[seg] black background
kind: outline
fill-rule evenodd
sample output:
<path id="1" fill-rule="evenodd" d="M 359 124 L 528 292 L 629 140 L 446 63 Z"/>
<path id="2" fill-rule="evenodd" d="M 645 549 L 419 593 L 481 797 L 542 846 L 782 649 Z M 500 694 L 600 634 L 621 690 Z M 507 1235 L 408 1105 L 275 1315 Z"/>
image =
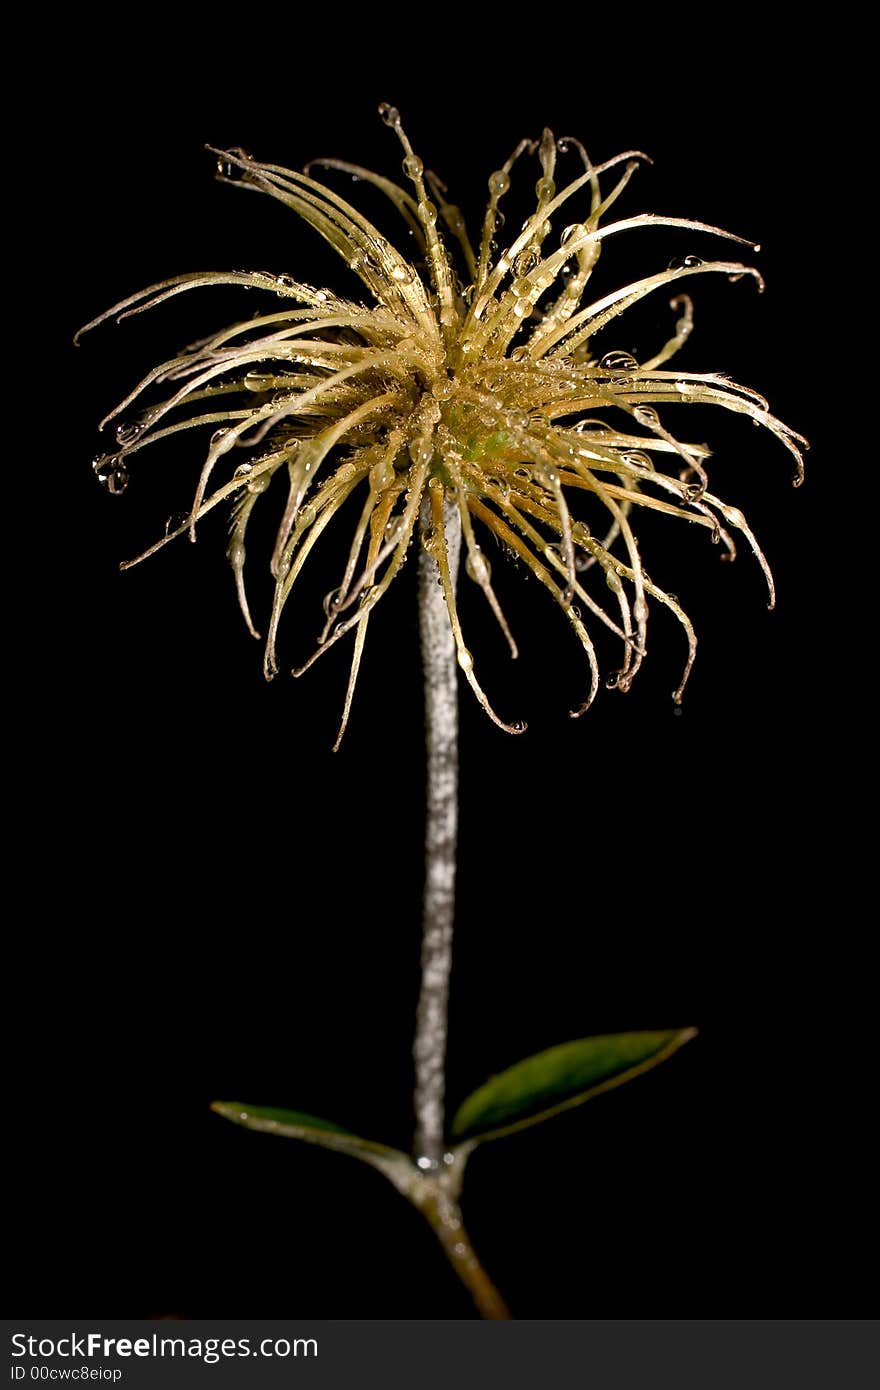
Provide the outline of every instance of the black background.
<path id="1" fill-rule="evenodd" d="M 494 1070 L 547 1045 L 593 1032 L 697 1024 L 700 1038 L 649 1078 L 474 1156 L 463 1200 L 474 1240 L 518 1317 L 840 1315 L 863 1311 L 853 1260 L 864 1220 L 862 914 L 852 901 L 854 865 L 841 772 L 857 754 L 845 688 L 855 656 L 842 634 L 849 560 L 840 511 L 842 427 L 817 368 L 845 328 L 831 322 L 827 214 L 839 113 L 816 96 L 816 74 L 835 72 L 839 57 L 808 31 L 769 43 L 753 30 L 669 12 L 655 28 L 633 13 L 426 14 L 375 8 L 355 21 L 262 9 L 183 40 L 177 15 L 134 29 L 54 31 L 52 61 L 34 44 L 35 81 L 18 146 L 42 151 L 16 180 L 38 252 L 22 281 L 30 333 L 20 385 L 32 399 L 21 472 L 7 495 L 18 558 L 9 610 L 23 654 L 7 678 L 22 710 L 10 732 L 16 843 L 9 983 L 11 1050 L 22 1086 L 13 1106 L 15 1311 L 36 1315 L 458 1317 L 470 1311 L 425 1227 L 379 1176 L 346 1159 L 233 1129 L 207 1110 L 214 1097 L 292 1106 L 407 1148 L 421 871 L 421 701 L 412 564 L 373 620 L 350 730 L 340 753 L 330 753 L 345 685 L 346 654 L 337 650 L 301 681 L 262 682 L 259 651 L 238 620 L 220 520 L 129 574 L 116 569 L 188 505 L 200 462 L 192 444 L 144 453 L 123 499 L 102 495 L 88 465 L 101 446 L 95 422 L 155 360 L 241 312 L 234 291 L 206 291 L 68 347 L 74 328 L 134 289 L 182 270 L 249 266 L 357 288 L 316 237 L 279 206 L 215 183 L 204 142 L 234 144 L 291 167 L 328 153 L 396 175 L 401 151 L 374 112 L 380 99 L 397 102 L 416 149 L 448 182 L 472 223 L 482 212 L 486 178 L 523 134 L 578 134 L 598 160 L 635 145 L 654 156 L 620 205 L 712 221 L 759 240 L 768 288 L 696 282 L 696 327 L 683 364 L 728 372 L 768 393 L 773 410 L 812 439 L 806 486 L 791 491 L 791 460 L 769 436 L 719 412 L 699 427 L 717 451 L 712 482 L 752 520 L 777 577 L 779 608 L 767 614 L 758 567 L 744 554 L 732 568 L 685 528 L 644 526 L 646 566 L 693 616 L 702 644 L 682 716 L 670 704 L 684 649 L 676 624 L 656 615 L 649 659 L 630 695 L 605 691 L 579 724 L 567 719 L 587 676 L 555 608 L 499 556 L 495 574 L 523 653 L 513 669 L 475 599 L 463 600 L 483 683 L 502 714 L 530 721 L 524 738 L 505 738 L 463 692 L 460 884 L 449 1069 L 453 1104 Z M 290 666 L 308 653 L 343 554 L 341 532 L 288 609 L 281 649 Z M 602 258 L 610 279 L 648 272 L 710 243 L 660 232 L 621 237 Z"/>

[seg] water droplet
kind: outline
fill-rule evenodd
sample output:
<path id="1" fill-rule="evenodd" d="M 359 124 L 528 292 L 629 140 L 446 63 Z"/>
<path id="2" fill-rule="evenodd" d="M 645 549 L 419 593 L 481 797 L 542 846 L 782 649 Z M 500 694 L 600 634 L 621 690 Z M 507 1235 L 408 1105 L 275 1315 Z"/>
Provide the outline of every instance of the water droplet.
<path id="1" fill-rule="evenodd" d="M 529 300 L 525 298 L 520 298 L 515 300 L 513 307 L 513 312 L 516 317 L 522 319 L 528 316 L 531 312 L 532 306 Z"/>
<path id="2" fill-rule="evenodd" d="M 622 461 L 633 467 L 644 469 L 651 471 L 656 471 L 653 462 L 647 454 L 641 451 L 631 451 L 621 455 Z"/>
<path id="3" fill-rule="evenodd" d="M 376 492 L 381 492 L 393 483 L 396 477 L 396 473 L 393 465 L 389 459 L 385 458 L 374 464 L 370 471 L 369 480 L 371 489 Z"/>
<path id="4" fill-rule="evenodd" d="M 497 170 L 492 173 L 489 178 L 488 183 L 490 194 L 496 198 L 501 196 L 509 190 L 510 184 L 510 179 L 508 174 L 503 170 Z"/>
<path id="5" fill-rule="evenodd" d="M 250 462 L 245 462 L 237 467 L 233 475 L 234 479 L 244 479 L 248 477 L 252 471 L 254 465 Z"/>
<path id="6" fill-rule="evenodd" d="M 451 205 L 447 205 L 444 214 L 448 224 L 453 233 L 458 236 L 463 235 L 466 231 L 466 225 L 464 217 L 461 211 L 457 206 Z"/>
<path id="7" fill-rule="evenodd" d="M 391 279 L 397 283 L 403 285 L 407 285 L 412 283 L 414 278 L 413 273 L 406 264 L 402 263 L 393 266 L 391 273 Z"/>
<path id="8" fill-rule="evenodd" d="M 410 178 L 415 179 L 419 177 L 423 171 L 423 161 L 417 156 L 412 154 L 406 156 L 402 163 L 403 172 Z"/>
<path id="9" fill-rule="evenodd" d="M 659 425 L 659 417 L 657 412 L 652 406 L 640 406 L 635 409 L 634 414 L 635 418 L 641 423 L 649 427 L 653 427 Z"/>
<path id="10" fill-rule="evenodd" d="M 417 465 L 425 465 L 429 464 L 433 456 L 433 443 L 422 438 L 410 441 L 409 448 L 409 452 L 413 463 Z"/>
<path id="11" fill-rule="evenodd" d="M 703 264 L 702 258 L 695 255 L 687 255 L 683 257 L 675 257 L 670 260 L 668 267 L 671 270 L 676 270 L 699 267 Z"/>
<path id="12" fill-rule="evenodd" d="M 423 221 L 432 226 L 436 223 L 437 215 L 437 210 L 434 204 L 428 200 L 424 200 L 418 204 L 418 211 L 420 216 Z"/>
<path id="13" fill-rule="evenodd" d="M 252 158 L 247 151 L 240 147 L 233 147 L 226 153 L 220 154 L 217 159 L 216 168 L 219 176 L 230 181 L 244 181 L 247 176 L 247 171 L 241 168 L 231 157 L 237 156 L 243 159 L 248 160 Z"/>
<path id="14" fill-rule="evenodd" d="M 535 189 L 536 196 L 540 202 L 548 202 L 552 200 L 555 194 L 556 190 L 555 182 L 548 177 L 543 177 L 536 182 Z"/>
<path id="15" fill-rule="evenodd" d="M 458 663 L 461 669 L 466 672 L 472 671 L 473 667 L 473 659 L 469 650 L 462 648 L 458 654 Z"/>
<path id="16" fill-rule="evenodd" d="M 560 236 L 560 245 L 565 245 L 576 236 L 580 236 L 586 233 L 587 229 L 583 224 L 570 224 L 564 228 Z"/>
<path id="17" fill-rule="evenodd" d="M 515 273 L 517 277 L 523 277 L 529 274 L 533 270 L 540 260 L 540 252 L 534 247 L 528 247 L 516 257 L 514 264 Z"/>
<path id="18" fill-rule="evenodd" d="M 607 689 L 612 690 L 619 688 L 621 681 L 621 677 L 622 673 L 619 671 L 615 671 L 608 674 L 605 680 L 605 685 Z"/>
<path id="19" fill-rule="evenodd" d="M 416 1160 L 418 1168 L 423 1171 L 428 1171 L 432 1170 L 438 1166 L 436 1160 L 424 1155 L 422 1155 Z"/>
<path id="20" fill-rule="evenodd" d="M 328 618 L 333 616 L 339 610 L 344 596 L 341 587 L 329 591 L 324 597 L 322 606 L 325 614 Z"/>
<path id="21" fill-rule="evenodd" d="M 610 351 L 603 356 L 599 364 L 601 371 L 613 373 L 627 373 L 639 370 L 639 362 L 630 354 L 623 351 Z"/>
<path id="22" fill-rule="evenodd" d="M 298 283 L 292 276 L 285 274 L 279 274 L 274 277 L 276 286 L 281 289 L 292 289 L 296 287 Z"/>
<path id="23" fill-rule="evenodd" d="M 466 555 L 465 568 L 468 576 L 482 587 L 486 587 L 491 581 L 491 566 L 480 547 L 475 547 Z"/>
<path id="24" fill-rule="evenodd" d="M 129 479 L 128 471 L 124 461 L 120 456 L 106 454 L 98 456 L 93 460 L 92 469 L 99 483 L 112 495 L 121 495 L 127 486 Z"/>
<path id="25" fill-rule="evenodd" d="M 245 557 L 245 548 L 242 542 L 236 537 L 232 539 L 227 547 L 227 557 L 232 566 L 238 569 L 244 567 Z"/>
<path id="26" fill-rule="evenodd" d="M 400 114 L 398 109 L 394 106 L 384 102 L 379 104 L 378 109 L 378 113 L 385 124 L 391 127 L 396 128 L 400 126 Z"/>
<path id="27" fill-rule="evenodd" d="M 255 495 L 263 493 L 269 485 L 271 474 L 268 469 L 249 480 L 247 487 L 248 492 Z"/>
<path id="28" fill-rule="evenodd" d="M 705 485 L 702 483 L 691 483 L 686 486 L 685 490 L 686 500 L 691 503 L 700 501 L 705 493 Z"/>
<path id="29" fill-rule="evenodd" d="M 275 378 L 271 375 L 265 373 L 255 372 L 248 372 L 243 381 L 243 386 L 248 390 L 257 392 L 267 390 L 273 385 Z"/>
<path id="30" fill-rule="evenodd" d="M 220 443 L 226 437 L 229 432 L 228 428 L 221 428 L 213 433 L 210 440 L 210 445 L 212 448 Z"/>
<path id="31" fill-rule="evenodd" d="M 141 419 L 134 419 L 129 421 L 120 422 L 116 428 L 115 433 L 118 443 L 124 447 L 134 443 L 147 427 L 147 423 Z"/>

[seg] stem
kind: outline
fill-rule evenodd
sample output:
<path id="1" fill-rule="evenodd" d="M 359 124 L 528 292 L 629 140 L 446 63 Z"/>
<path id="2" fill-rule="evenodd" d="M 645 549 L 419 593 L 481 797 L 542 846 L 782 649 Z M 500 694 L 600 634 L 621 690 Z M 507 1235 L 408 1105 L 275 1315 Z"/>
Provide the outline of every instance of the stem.
<path id="1" fill-rule="evenodd" d="M 425 1204 L 422 1209 L 439 1240 L 453 1268 L 468 1290 L 481 1317 L 488 1320 L 510 1320 L 510 1313 L 499 1293 L 481 1265 L 462 1223 L 460 1210 L 457 1204 L 444 1193 Z"/>
<path id="2" fill-rule="evenodd" d="M 444 1103 L 449 984 L 451 970 L 457 838 L 458 729 L 456 652 L 435 558 L 422 546 L 419 557 L 419 596 L 420 634 L 424 676 L 427 758 L 426 858 L 420 993 L 413 1053 L 415 1064 L 415 1155 L 421 1169 L 438 1169 L 444 1154 Z M 461 523 L 457 508 L 447 503 L 443 510 L 450 571 L 455 582 L 460 555 Z M 422 505 L 419 529 L 424 540 L 431 531 L 430 502 L 426 495 Z"/>
<path id="3" fill-rule="evenodd" d="M 420 990 L 413 1052 L 415 1064 L 415 1155 L 417 1172 L 394 1178 L 427 1219 L 456 1273 L 468 1289 L 482 1318 L 509 1319 L 509 1311 L 480 1263 L 465 1230 L 457 1200 L 470 1145 L 448 1153 L 445 1138 L 445 1070 L 454 913 L 458 810 L 458 735 L 457 668 L 455 644 L 435 558 L 423 544 L 419 557 L 419 594 L 420 634 L 424 676 L 427 758 L 426 857 Z M 457 577 L 461 545 L 461 519 L 456 505 L 444 504 L 445 541 L 453 585 Z M 420 536 L 427 543 L 433 530 L 429 496 L 424 497 L 420 517 Z"/>

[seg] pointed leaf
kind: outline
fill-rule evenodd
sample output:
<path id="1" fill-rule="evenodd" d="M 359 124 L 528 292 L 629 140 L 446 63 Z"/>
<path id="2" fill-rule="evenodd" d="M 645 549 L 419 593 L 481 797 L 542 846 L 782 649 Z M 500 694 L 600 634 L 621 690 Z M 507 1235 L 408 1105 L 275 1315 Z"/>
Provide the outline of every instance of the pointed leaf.
<path id="1" fill-rule="evenodd" d="M 596 1036 L 558 1045 L 525 1059 L 489 1079 L 463 1102 L 453 1121 L 452 1132 L 454 1140 L 483 1142 L 528 1127 L 623 1083 L 658 1064 L 696 1034 L 694 1029 L 663 1031 L 647 1031 Z"/>
<path id="2" fill-rule="evenodd" d="M 214 1102 L 210 1109 L 235 1123 L 250 1129 L 296 1139 L 355 1156 L 376 1165 L 408 1158 L 398 1150 L 353 1134 L 332 1122 L 306 1113 L 236 1102 Z"/>

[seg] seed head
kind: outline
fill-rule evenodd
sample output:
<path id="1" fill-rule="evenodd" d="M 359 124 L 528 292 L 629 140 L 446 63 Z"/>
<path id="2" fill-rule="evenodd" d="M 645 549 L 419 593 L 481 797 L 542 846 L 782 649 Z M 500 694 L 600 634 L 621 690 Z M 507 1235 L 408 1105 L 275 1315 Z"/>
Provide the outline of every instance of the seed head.
<path id="1" fill-rule="evenodd" d="M 282 274 L 244 271 L 182 274 L 129 297 L 84 327 L 137 314 L 197 286 L 238 285 L 273 295 L 278 304 L 193 345 L 151 371 L 102 423 L 115 425 L 117 448 L 95 460 L 95 475 L 114 494 L 126 487 L 134 454 L 183 429 L 209 433 L 209 442 L 189 515 L 125 569 L 182 535 L 221 502 L 230 504 L 229 558 L 245 623 L 256 638 L 244 582 L 246 529 L 264 493 L 281 515 L 269 565 L 276 584 L 265 644 L 266 677 L 276 675 L 279 620 L 298 576 L 319 538 L 350 497 L 361 502 L 340 584 L 325 600 L 326 620 L 314 654 L 296 675 L 351 631 L 354 649 L 340 737 L 347 721 L 370 616 L 405 563 L 421 512 L 422 541 L 436 560 L 461 668 L 489 718 L 511 733 L 523 729 L 497 716 L 478 682 L 461 630 L 443 512 L 450 504 L 460 516 L 467 575 L 482 591 L 516 657 L 516 645 L 493 588 L 490 563 L 481 542 L 489 535 L 530 570 L 561 608 L 587 657 L 590 683 L 576 717 L 589 707 L 599 686 L 599 667 L 591 631 L 601 624 L 621 641 L 622 660 L 605 684 L 626 691 L 644 660 L 651 602 L 669 608 L 685 631 L 688 651 L 674 699 L 679 703 L 696 653 L 695 630 L 677 600 L 646 575 L 633 523 L 642 508 L 703 529 L 734 558 L 736 535 L 743 536 L 765 574 L 771 608 L 775 596 L 769 565 L 743 515 L 710 490 L 706 445 L 683 441 L 672 429 L 673 405 L 714 404 L 765 427 L 793 454 L 800 483 L 804 438 L 776 418 L 758 393 L 719 374 L 672 370 L 667 366 L 691 334 L 694 310 L 684 283 L 706 273 L 763 283 L 757 270 L 734 260 L 686 256 L 594 300 L 587 290 L 606 240 L 628 230 L 666 226 L 759 248 L 732 233 L 693 220 L 647 214 L 605 221 L 645 154 L 629 150 L 595 167 L 575 139 L 522 141 L 488 181 L 488 201 L 479 237 L 471 242 L 461 212 L 413 150 L 395 107 L 379 109 L 402 145 L 404 185 L 340 160 L 318 160 L 301 173 L 257 161 L 241 149 L 215 150 L 221 180 L 278 198 L 320 233 L 361 281 L 373 301 L 366 305 Z M 406 256 L 338 193 L 311 175 L 316 166 L 351 174 L 379 188 L 407 226 Z M 671 289 L 671 337 L 636 357 L 614 345 L 620 318 L 641 299 Z M 535 209 L 506 246 L 500 242 L 503 201 L 524 156 L 538 156 Z M 565 162 L 566 180 L 557 192 L 557 167 Z M 165 397 L 143 408 L 157 388 Z"/>

